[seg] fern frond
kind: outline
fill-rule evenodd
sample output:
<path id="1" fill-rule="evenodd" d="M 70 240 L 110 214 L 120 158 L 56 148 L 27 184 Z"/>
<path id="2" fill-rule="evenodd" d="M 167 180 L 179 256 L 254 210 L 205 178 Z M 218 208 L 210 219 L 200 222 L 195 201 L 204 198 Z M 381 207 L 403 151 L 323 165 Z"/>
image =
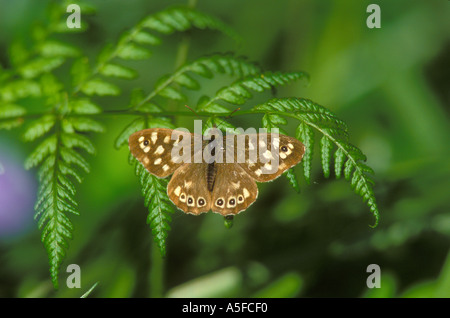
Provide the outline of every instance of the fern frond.
<path id="1" fill-rule="evenodd" d="M 164 179 L 160 179 L 150 174 L 130 153 L 128 159 L 129 163 L 135 166 L 135 172 L 139 179 L 144 199 L 144 204 L 148 209 L 149 213 L 147 218 L 147 222 L 151 228 L 153 237 L 159 248 L 162 256 L 166 255 L 166 239 L 170 228 L 169 224 L 171 220 L 170 214 L 173 214 L 173 208 L 166 191 L 168 181 Z M 163 127 L 174 129 L 175 128 L 167 118 L 153 116 L 144 114 L 134 120 L 124 128 L 115 141 L 115 147 L 119 148 L 128 143 L 128 139 L 131 134 L 135 132 L 146 128 Z"/>
<path id="2" fill-rule="evenodd" d="M 215 30 L 223 33 L 235 40 L 239 41 L 240 37 L 229 27 L 221 21 L 212 16 L 195 9 L 187 7 L 178 6 L 169 8 L 145 18 L 139 25 L 147 29 L 164 34 L 170 34 L 176 32 L 176 31 L 181 32 L 194 28 Z"/>
<path id="3" fill-rule="evenodd" d="M 147 219 L 147 223 L 151 228 L 153 237 L 159 248 L 162 256 L 166 256 L 166 239 L 170 230 L 171 215 L 174 211 L 173 206 L 167 195 L 167 190 L 166 192 L 168 181 L 165 179 L 159 179 L 151 174 L 138 162 L 134 158 L 135 164 L 135 172 L 139 179 L 142 191 L 142 195 L 144 196 L 144 203 L 149 212 Z"/>
<path id="4" fill-rule="evenodd" d="M 196 89 L 201 86 L 196 79 L 191 75 L 197 75 L 206 78 L 211 78 L 216 74 L 223 74 L 233 76 L 240 78 L 257 74 L 261 70 L 253 63 L 249 62 L 244 58 L 226 54 L 216 54 L 214 55 L 202 57 L 192 62 L 186 64 L 182 66 L 171 75 L 165 75 L 158 80 L 153 91 L 144 98 L 138 103 L 133 106 L 133 110 L 138 110 L 142 106 L 150 101 L 157 96 L 170 99 L 179 100 L 185 100 L 186 96 L 170 85 L 177 84 L 188 89 Z"/>
<path id="5" fill-rule="evenodd" d="M 59 269 L 65 257 L 68 246 L 68 241 L 72 239 L 73 225 L 66 213 L 78 215 L 77 203 L 75 199 L 76 188 L 71 179 L 81 183 L 81 178 L 78 172 L 71 166 L 76 165 L 88 173 L 89 165 L 81 154 L 77 153 L 76 148 L 81 148 L 92 154 L 95 150 L 91 142 L 85 136 L 65 133 L 61 128 L 61 124 L 58 120 L 55 124 L 55 129 L 33 152 L 27 159 L 25 165 L 27 169 L 40 166 L 38 172 L 39 185 L 38 196 L 35 206 L 35 218 L 38 222 L 38 226 L 41 231 L 41 239 L 49 256 L 50 272 L 54 286 L 58 289 L 58 279 Z M 35 123 L 27 129 L 28 135 L 34 137 L 42 135 L 42 127 Z M 39 125 L 45 125 L 41 121 Z"/>
<path id="6" fill-rule="evenodd" d="M 261 92 L 272 89 L 280 85 L 285 85 L 302 78 L 308 79 L 308 74 L 301 72 L 264 72 L 266 73 L 248 76 L 242 79 L 239 79 L 232 84 L 218 91 L 215 96 L 208 101 L 203 103 L 197 107 L 197 110 L 206 111 L 215 111 L 217 110 L 221 112 L 224 106 L 216 104 L 220 100 L 237 105 L 243 105 L 248 99 L 252 98 L 252 91 L 257 92 Z"/>
<path id="7" fill-rule="evenodd" d="M 95 154 L 95 147 L 88 137 L 83 133 L 88 132 L 103 132 L 103 127 L 99 122 L 87 116 L 100 112 L 99 107 L 87 99 L 80 98 L 67 101 L 67 95 L 62 90 L 62 85 L 49 73 L 44 81 L 48 84 L 44 91 L 47 104 L 53 108 L 46 114 L 42 115 L 27 126 L 23 135 L 25 141 L 42 140 L 27 158 L 24 165 L 28 170 L 37 166 L 39 185 L 37 200 L 35 206 L 35 218 L 41 231 L 41 239 L 48 254 L 51 278 L 56 289 L 58 285 L 58 276 L 60 267 L 66 255 L 67 248 L 73 232 L 73 225 L 67 214 L 79 214 L 75 198 L 76 190 L 76 183 L 81 183 L 82 179 L 79 171 L 90 172 L 90 167 L 82 152 Z M 54 101 L 65 101 L 65 103 L 53 105 Z"/>
<path id="8" fill-rule="evenodd" d="M 263 104 L 256 106 L 250 111 L 254 113 L 263 113 L 264 116 L 271 115 L 276 115 L 282 117 L 294 118 L 300 121 L 299 125 L 297 126 L 296 137 L 304 143 L 306 150 L 303 160 L 304 174 L 305 178 L 309 183 L 314 141 L 314 131 L 318 132 L 322 135 L 320 139 L 320 145 L 322 168 L 325 177 L 329 177 L 330 173 L 331 158 L 334 157 L 335 161 L 334 169 L 336 177 L 340 177 L 343 169 L 346 180 L 349 181 L 354 192 L 363 198 L 375 218 L 375 223 L 373 227 L 377 226 L 379 217 L 379 213 L 373 189 L 374 182 L 371 176 L 374 173 L 372 169 L 364 163 L 366 157 L 360 149 L 349 143 L 347 125 L 327 109 L 309 100 L 296 98 L 284 98 L 280 99 L 273 99 Z M 331 152 L 336 149 L 334 153 Z"/>
<path id="9" fill-rule="evenodd" d="M 80 59 L 74 63 L 72 69 L 74 88 L 74 94 L 80 91 L 89 96 L 96 95 L 117 95 L 121 92 L 116 85 L 106 80 L 106 78 L 115 77 L 126 79 L 132 79 L 137 76 L 137 72 L 129 67 L 122 65 L 118 62 L 112 62 L 116 59 L 123 60 L 141 60 L 149 58 L 153 52 L 143 45 L 159 45 L 161 41 L 160 37 L 150 32 L 158 32 L 166 35 L 179 31 L 186 31 L 192 28 L 208 29 L 220 31 L 236 39 L 238 38 L 234 31 L 223 23 L 213 17 L 194 9 L 186 7 L 173 7 L 151 15 L 145 18 L 139 23 L 121 36 L 116 46 L 106 46 L 99 55 L 95 66 L 92 71 L 89 66 L 86 58 Z M 163 82 L 162 87 L 156 88 L 159 95 L 172 99 L 181 100 L 183 95 L 178 94 L 175 90 L 164 83 L 163 78 L 159 83 Z M 178 74 L 173 80 L 186 87 L 194 88 L 196 83 L 184 74 Z"/>

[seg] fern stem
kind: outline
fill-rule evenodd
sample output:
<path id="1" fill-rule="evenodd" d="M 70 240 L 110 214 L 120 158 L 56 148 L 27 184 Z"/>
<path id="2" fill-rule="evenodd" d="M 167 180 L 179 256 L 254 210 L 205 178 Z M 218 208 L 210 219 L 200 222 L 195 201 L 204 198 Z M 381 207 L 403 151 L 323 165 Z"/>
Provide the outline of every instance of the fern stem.
<path id="1" fill-rule="evenodd" d="M 187 60 L 187 57 L 189 49 L 191 37 L 190 32 L 185 32 L 183 35 L 181 42 L 178 48 L 177 54 L 175 62 L 175 70 L 182 66 Z M 194 9 L 197 3 L 197 0 L 188 0 L 188 4 L 187 5 L 190 9 Z"/>
<path id="2" fill-rule="evenodd" d="M 191 39 L 190 32 L 185 32 L 182 37 L 181 42 L 178 48 L 177 54 L 175 62 L 175 70 L 179 69 L 182 65 L 186 62 L 187 58 Z M 167 106 L 169 110 L 174 110 L 175 112 L 178 108 L 178 103 L 172 100 L 169 100 Z M 179 89 L 179 85 L 176 85 L 177 89 Z"/>
<path id="3" fill-rule="evenodd" d="M 51 203 L 57 207 L 52 209 L 51 208 L 52 213 L 50 217 L 48 222 L 51 222 L 52 219 L 57 220 L 57 212 L 54 211 L 58 211 L 57 203 L 58 201 L 58 188 L 57 190 L 58 184 L 57 177 L 59 166 L 58 164 L 60 155 L 61 131 L 61 125 L 60 120 L 57 120 L 55 124 L 56 145 L 55 152 L 55 162 L 53 168 L 53 178 L 54 178 L 52 186 L 53 202 Z M 52 282 L 55 288 L 58 288 L 58 273 L 60 264 L 55 264 L 53 258 L 52 260 L 52 255 L 49 255 L 50 263 L 50 270 Z M 65 248 L 63 245 L 58 247 L 54 247 L 54 250 L 60 250 Z M 60 244 L 56 239 L 54 244 Z"/>

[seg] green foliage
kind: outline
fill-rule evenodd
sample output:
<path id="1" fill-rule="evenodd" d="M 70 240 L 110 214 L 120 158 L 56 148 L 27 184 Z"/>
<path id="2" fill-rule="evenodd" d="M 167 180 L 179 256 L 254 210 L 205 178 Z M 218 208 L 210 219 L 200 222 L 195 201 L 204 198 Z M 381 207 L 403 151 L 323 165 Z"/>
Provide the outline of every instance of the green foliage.
<path id="1" fill-rule="evenodd" d="M 169 224 L 171 220 L 170 214 L 174 211 L 173 206 L 167 196 L 167 192 L 166 192 L 168 181 L 165 179 L 159 179 L 148 172 L 140 163 L 136 162 L 136 175 L 138 176 L 141 186 L 144 199 L 144 205 L 148 208 L 149 212 L 147 219 L 147 223 L 151 227 L 153 236 L 161 252 L 162 256 L 166 256 L 166 239 L 170 228 Z"/>
<path id="2" fill-rule="evenodd" d="M 253 91 L 258 92 L 262 92 L 265 90 L 270 90 L 279 85 L 285 85 L 296 80 L 304 77 L 308 78 L 307 74 L 303 72 L 290 72 L 286 73 L 276 72 L 277 73 L 267 72 L 263 73 L 257 72 L 255 75 L 253 71 L 252 74 L 242 79 L 239 79 L 230 85 L 218 91 L 214 97 L 210 99 L 203 99 L 196 109 L 212 113 L 230 111 L 229 109 L 218 103 L 218 101 L 224 101 L 236 105 L 241 105 L 253 97 L 251 93 Z M 267 124 L 265 127 L 269 128 Z M 277 120 L 273 118 L 272 120 Z"/>
<path id="3" fill-rule="evenodd" d="M 216 74 L 223 74 L 233 76 L 240 78 L 258 73 L 259 69 L 254 63 L 250 63 L 246 59 L 227 54 L 217 54 L 212 56 L 203 57 L 182 66 L 171 75 L 167 75 L 163 76 L 157 80 L 154 90 L 146 96 L 134 94 L 131 96 L 130 109 L 146 112 L 155 112 L 156 103 L 152 100 L 159 96 L 166 100 L 184 101 L 188 98 L 174 86 L 177 84 L 187 89 L 194 90 L 200 87 L 199 82 L 190 74 L 194 74 L 210 80 Z M 152 107 L 146 109 L 149 103 Z"/>
<path id="4" fill-rule="evenodd" d="M 80 213 L 76 198 L 76 191 L 84 173 L 89 173 L 90 165 L 84 154 L 94 155 L 96 151 L 91 133 L 102 133 L 105 129 L 97 117 L 105 118 L 110 114 L 133 117 L 117 137 L 114 146 L 119 149 L 127 144 L 129 135 L 144 128 L 159 127 L 175 128 L 172 116 L 195 115 L 169 106 L 175 104 L 177 108 L 189 99 L 185 91 L 199 90 L 205 81 L 211 81 L 215 75 L 227 75 L 234 80 L 218 90 L 213 97 L 201 96 L 197 103 L 197 112 L 207 117 L 205 127 L 233 128 L 232 124 L 219 117 L 229 114 L 232 109 L 224 103 L 242 106 L 258 93 L 308 77 L 305 72 L 264 72 L 253 63 L 232 54 L 218 54 L 202 56 L 192 61 L 184 61 L 175 72 L 160 77 L 151 92 L 147 94 L 140 88 L 131 91 L 128 108 L 120 111 L 111 110 L 101 99 L 105 96 L 119 96 L 123 94 L 117 80 L 134 80 L 140 73 L 126 62 L 148 59 L 154 52 L 147 47 L 160 45 L 164 36 L 177 32 L 184 32 L 194 28 L 215 30 L 239 40 L 233 30 L 217 19 L 192 8 L 173 7 L 148 16 L 131 29 L 123 33 L 115 44 L 105 46 L 93 62 L 78 48 L 53 37 L 54 33 L 68 32 L 61 24 L 65 8 L 64 4 L 50 6 L 51 18 L 46 25 L 35 29 L 31 51 L 18 41 L 10 47 L 11 70 L 0 70 L 0 129 L 17 128 L 27 121 L 23 134 L 23 141 L 38 143 L 25 162 L 26 169 L 38 168 L 39 189 L 35 208 L 42 241 L 48 254 L 53 285 L 57 288 L 59 269 L 65 258 L 73 230 L 73 224 L 68 215 Z M 256 106 L 247 111 L 239 112 L 235 115 L 262 114 L 262 125 L 269 130 L 275 128 L 286 134 L 280 126 L 287 125 L 290 118 L 298 121 L 296 136 L 305 144 L 306 153 L 302 164 L 305 180 L 310 183 L 315 133 L 319 132 L 322 169 L 327 178 L 331 173 L 331 158 L 334 157 L 334 171 L 337 178 L 344 174 L 356 193 L 364 199 L 378 222 L 378 211 L 373 191 L 372 169 L 364 163 L 365 157 L 359 149 L 349 143 L 347 125 L 327 109 L 308 100 L 295 98 L 279 98 Z M 147 222 L 162 255 L 166 255 L 166 242 L 174 209 L 166 193 L 167 180 L 157 178 L 150 174 L 130 154 L 129 163 L 134 165 L 148 212 Z M 58 79 L 56 70 L 70 61 L 70 84 Z M 37 111 L 30 111 L 21 104 L 25 98 L 37 99 L 42 107 Z M 292 168 L 285 175 L 297 193 L 301 187 Z M 85 7 L 88 13 L 93 8 Z M 293 286 L 293 293 L 299 286 Z"/>
<path id="5" fill-rule="evenodd" d="M 267 115 L 276 115 L 282 117 L 296 118 L 300 122 L 297 128 L 297 136 L 305 145 L 305 156 L 303 159 L 304 175 L 306 180 L 310 181 L 312 154 L 314 141 L 314 130 L 318 131 L 321 135 L 320 140 L 320 145 L 322 168 L 325 177 L 329 178 L 332 153 L 333 149 L 336 148 L 334 155 L 335 161 L 335 174 L 338 179 L 341 175 L 342 170 L 344 170 L 345 179 L 351 183 L 351 186 L 355 192 L 362 197 L 375 217 L 375 223 L 373 227 L 377 226 L 379 217 L 379 213 L 373 190 L 373 170 L 364 163 L 366 157 L 359 148 L 349 143 L 347 125 L 330 111 L 323 107 L 307 99 L 291 98 L 284 98 L 280 99 L 273 99 L 260 105 L 255 106 L 251 111 L 255 113 L 261 112 Z"/>

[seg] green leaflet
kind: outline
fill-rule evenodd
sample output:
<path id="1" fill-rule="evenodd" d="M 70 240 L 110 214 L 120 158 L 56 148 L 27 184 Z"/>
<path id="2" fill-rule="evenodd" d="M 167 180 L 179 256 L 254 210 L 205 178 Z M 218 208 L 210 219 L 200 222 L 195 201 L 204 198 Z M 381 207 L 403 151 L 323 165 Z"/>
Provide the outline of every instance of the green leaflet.
<path id="1" fill-rule="evenodd" d="M 65 132 L 72 133 L 75 131 L 84 132 L 104 132 L 104 128 L 102 124 L 101 124 L 97 121 L 87 117 L 83 117 L 79 116 L 81 117 L 69 117 L 63 120 L 62 125 L 63 125 L 63 129 Z"/>
<path id="2" fill-rule="evenodd" d="M 55 119 L 53 115 L 47 115 L 43 116 L 39 119 L 34 121 L 29 125 L 25 131 L 23 136 L 25 141 L 32 141 L 42 136 L 50 130 L 55 124 Z"/>
<path id="3" fill-rule="evenodd" d="M 327 179 L 330 175 L 330 161 L 332 148 L 333 146 L 331 141 L 327 136 L 323 136 L 321 139 L 320 143 L 321 149 L 322 167 L 324 175 Z"/>
<path id="4" fill-rule="evenodd" d="M 123 59 L 126 60 L 141 60 L 149 58 L 151 55 L 151 51 L 147 50 L 149 49 L 144 48 L 132 43 L 127 43 L 119 48 L 116 53 L 118 57 Z"/>
<path id="5" fill-rule="evenodd" d="M 40 51 L 41 55 L 47 57 L 75 57 L 79 55 L 80 53 L 79 49 L 73 46 L 59 41 L 52 40 L 48 40 L 41 44 Z"/>
<path id="6" fill-rule="evenodd" d="M 143 118 L 139 117 L 131 122 L 130 124 L 125 127 L 116 139 L 115 143 L 115 147 L 118 149 L 123 146 L 123 145 L 128 144 L 128 139 L 130 135 L 137 131 L 142 130 L 145 128 L 145 122 Z"/>
<path id="7" fill-rule="evenodd" d="M 311 168 L 313 155 L 314 145 L 314 133 L 311 127 L 303 122 L 297 126 L 296 138 L 302 141 L 305 146 L 305 153 L 302 161 L 304 176 L 307 183 L 310 184 L 311 172 Z"/>
<path id="8" fill-rule="evenodd" d="M 18 79 L 20 80 L 11 81 L 4 84 L 0 88 L 0 96 L 3 101 L 8 102 L 12 102 L 23 98 L 30 97 L 39 97 L 41 94 L 41 88 L 39 84 L 31 80 L 25 79 Z"/>
<path id="9" fill-rule="evenodd" d="M 25 108 L 21 107 L 21 106 L 9 103 L 3 103 L 5 104 L 0 104 L 0 119 L 5 119 L 12 118 L 24 115 L 26 112 Z"/>
<path id="10" fill-rule="evenodd" d="M 60 66 L 65 62 L 65 58 L 61 57 L 39 57 L 25 64 L 21 67 L 19 71 L 21 75 L 25 78 L 30 79 L 37 77 L 37 76 L 50 71 Z"/>
<path id="11" fill-rule="evenodd" d="M 111 63 L 105 65 L 100 69 L 100 73 L 105 76 L 115 77 L 127 79 L 132 79 L 136 77 L 137 77 L 137 73 L 135 70 L 128 67 L 123 66 L 119 64 Z"/>
<path id="12" fill-rule="evenodd" d="M 92 102 L 88 99 L 75 99 L 70 101 L 69 106 L 73 113 L 82 115 L 97 114 L 101 112 L 101 111 L 100 107 Z"/>
<path id="13" fill-rule="evenodd" d="M 295 169 L 293 168 L 289 169 L 285 172 L 285 175 L 293 188 L 297 193 L 300 193 L 300 188 L 298 180 L 295 173 Z"/>
<path id="14" fill-rule="evenodd" d="M 0 104 L 0 129 L 10 130 L 19 126 L 23 123 L 23 119 L 20 117 L 26 114 L 26 110 L 22 107 L 11 103 Z"/>
<path id="15" fill-rule="evenodd" d="M 120 89 L 115 85 L 106 81 L 96 78 L 98 79 L 93 79 L 84 83 L 81 89 L 82 92 L 89 96 L 96 95 L 102 96 L 109 95 L 115 96 L 120 94 Z"/>

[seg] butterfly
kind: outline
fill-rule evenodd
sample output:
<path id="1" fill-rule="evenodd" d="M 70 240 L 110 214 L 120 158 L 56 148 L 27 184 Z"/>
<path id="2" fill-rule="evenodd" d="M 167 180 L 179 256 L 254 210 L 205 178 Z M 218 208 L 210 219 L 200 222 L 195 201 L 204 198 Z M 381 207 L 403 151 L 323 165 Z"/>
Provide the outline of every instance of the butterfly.
<path id="1" fill-rule="evenodd" d="M 231 135 L 213 137 L 206 141 L 203 135 L 164 128 L 150 128 L 133 133 L 129 138 L 129 149 L 132 154 L 150 173 L 159 178 L 165 178 L 172 175 L 167 187 L 168 196 L 175 206 L 184 212 L 197 215 L 211 211 L 218 213 L 226 217 L 231 217 L 247 209 L 256 199 L 258 195 L 258 188 L 256 182 L 267 182 L 275 179 L 288 169 L 298 164 L 301 160 L 305 152 L 305 146 L 297 139 L 286 135 L 269 133 L 265 134 Z M 211 157 L 201 156 L 208 152 Z"/>

